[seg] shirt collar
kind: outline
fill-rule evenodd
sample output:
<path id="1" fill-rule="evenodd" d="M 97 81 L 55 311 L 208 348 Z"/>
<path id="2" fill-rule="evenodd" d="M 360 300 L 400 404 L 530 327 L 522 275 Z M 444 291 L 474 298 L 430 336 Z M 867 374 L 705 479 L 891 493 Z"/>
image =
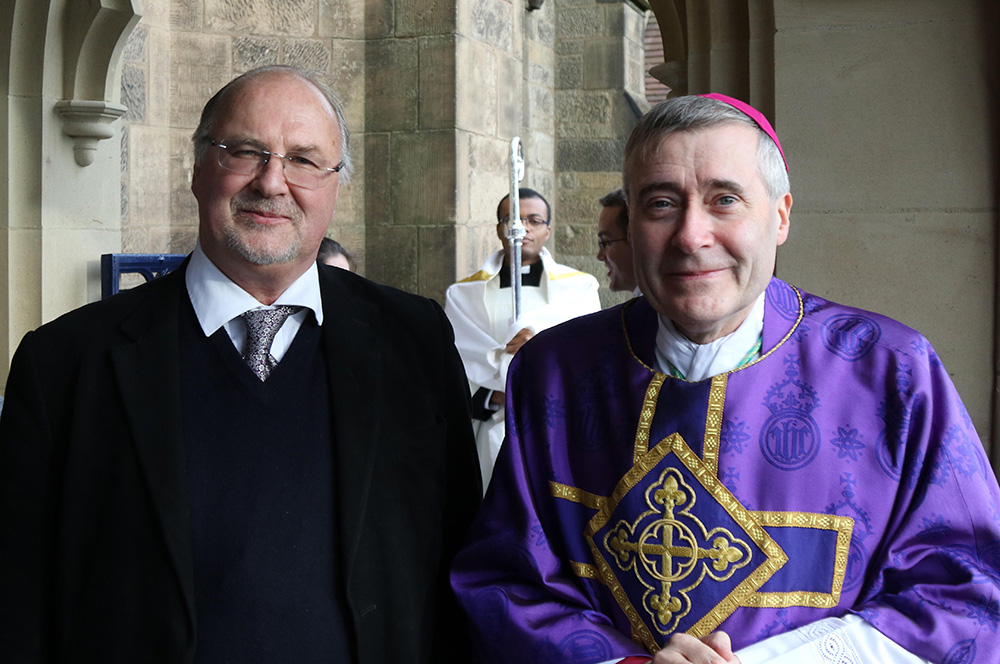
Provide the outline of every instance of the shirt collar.
<path id="1" fill-rule="evenodd" d="M 706 344 L 698 344 L 683 336 L 668 317 L 660 315 L 656 340 L 656 355 L 661 371 L 667 369 L 666 360 L 680 371 L 686 380 L 696 382 L 738 368 L 762 335 L 764 312 L 764 292 L 757 299 L 745 319 L 737 329 L 731 334 Z"/>
<path id="2" fill-rule="evenodd" d="M 199 241 L 196 245 L 186 270 L 185 278 L 187 291 L 200 325 L 206 336 L 210 336 L 229 321 L 249 310 L 263 307 L 260 302 L 232 281 L 214 265 L 204 252 Z M 313 262 L 306 271 L 277 298 L 273 305 L 281 304 L 301 306 L 312 310 L 319 326 L 324 322 L 317 266 Z"/>
<path id="3" fill-rule="evenodd" d="M 494 277 L 498 275 L 503 267 L 504 252 L 502 249 L 494 252 L 486 261 L 481 269 L 484 270 Z M 544 245 L 539 252 L 540 261 L 546 274 L 550 274 L 552 270 L 552 255 Z"/>

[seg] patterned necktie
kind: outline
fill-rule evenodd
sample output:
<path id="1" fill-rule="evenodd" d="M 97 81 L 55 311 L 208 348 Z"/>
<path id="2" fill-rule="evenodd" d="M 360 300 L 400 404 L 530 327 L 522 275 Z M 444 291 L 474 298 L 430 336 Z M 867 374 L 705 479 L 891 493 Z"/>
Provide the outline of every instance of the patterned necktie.
<path id="1" fill-rule="evenodd" d="M 265 381 L 278 362 L 270 354 L 271 345 L 278 330 L 288 317 L 298 311 L 301 307 L 285 305 L 279 305 L 270 309 L 256 309 L 247 311 L 241 315 L 246 324 L 247 336 L 243 356 L 252 370 L 261 381 Z"/>

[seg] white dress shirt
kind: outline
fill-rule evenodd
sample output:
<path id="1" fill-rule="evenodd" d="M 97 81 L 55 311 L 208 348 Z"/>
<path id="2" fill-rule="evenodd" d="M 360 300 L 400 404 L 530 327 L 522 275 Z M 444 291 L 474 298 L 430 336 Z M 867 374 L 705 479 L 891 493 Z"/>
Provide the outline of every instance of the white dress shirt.
<path id="1" fill-rule="evenodd" d="M 273 340 L 270 353 L 276 361 L 280 362 L 311 309 L 318 324 L 322 326 L 323 314 L 317 266 L 315 262 L 269 306 L 263 305 L 219 270 L 204 253 L 199 240 L 193 252 L 185 274 L 186 288 L 201 328 L 207 337 L 212 335 L 221 327 L 225 328 L 238 353 L 242 355 L 246 339 L 246 324 L 240 316 L 245 312 L 254 309 L 267 309 L 279 305 L 292 305 L 304 308 L 287 318 Z"/>

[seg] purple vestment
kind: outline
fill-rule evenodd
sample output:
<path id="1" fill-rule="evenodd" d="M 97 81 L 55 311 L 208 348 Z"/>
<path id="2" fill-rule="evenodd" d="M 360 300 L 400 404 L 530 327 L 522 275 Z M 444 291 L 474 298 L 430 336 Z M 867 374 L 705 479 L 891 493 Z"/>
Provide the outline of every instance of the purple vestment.
<path id="1" fill-rule="evenodd" d="M 569 322 L 538 335 L 515 356 L 508 385 L 507 434 L 485 502 L 467 546 L 454 563 L 452 583 L 472 620 L 482 662 L 594 662 L 654 652 L 676 631 L 702 636 L 720 628 L 732 635 L 734 650 L 825 617 L 856 613 L 910 652 L 932 661 L 959 664 L 995 662 L 1000 648 L 1000 491 L 970 419 L 937 355 L 922 336 L 892 319 L 811 297 L 774 278 L 767 289 L 761 359 L 742 369 L 693 384 L 653 371 L 657 315 L 644 299 Z"/>

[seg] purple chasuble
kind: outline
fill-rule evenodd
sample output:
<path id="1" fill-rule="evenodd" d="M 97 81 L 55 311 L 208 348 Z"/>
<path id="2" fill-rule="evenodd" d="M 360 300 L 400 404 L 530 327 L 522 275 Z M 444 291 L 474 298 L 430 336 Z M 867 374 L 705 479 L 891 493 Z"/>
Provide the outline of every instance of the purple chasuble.
<path id="1" fill-rule="evenodd" d="M 676 631 L 701 636 L 720 629 L 730 633 L 735 650 L 823 618 L 855 613 L 914 655 L 949 664 L 993 663 L 1000 648 L 1000 490 L 970 419 L 938 357 L 923 336 L 886 317 L 826 301 L 773 279 L 767 290 L 761 359 L 744 368 L 693 384 L 653 371 L 657 316 L 644 299 L 568 322 L 539 334 L 516 355 L 507 382 L 507 434 L 484 505 L 466 547 L 455 561 L 451 582 L 470 617 L 483 662 L 595 662 L 656 652 Z"/>

